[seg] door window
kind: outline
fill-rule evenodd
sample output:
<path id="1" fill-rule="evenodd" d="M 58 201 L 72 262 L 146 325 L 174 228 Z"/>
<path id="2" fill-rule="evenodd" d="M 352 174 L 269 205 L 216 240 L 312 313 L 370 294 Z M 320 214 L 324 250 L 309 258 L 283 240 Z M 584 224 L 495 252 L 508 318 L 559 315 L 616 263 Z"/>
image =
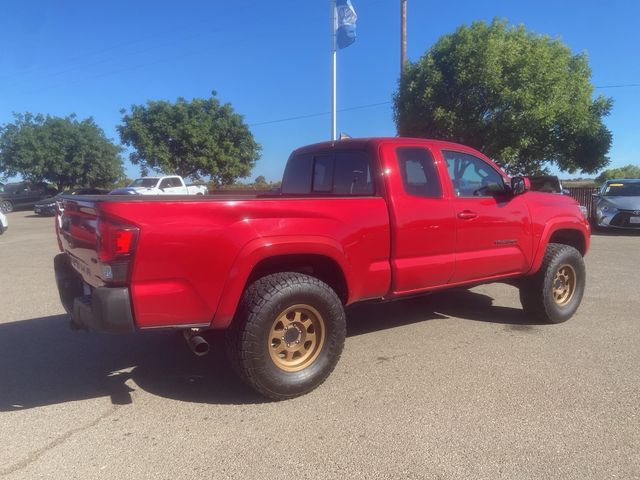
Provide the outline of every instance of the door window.
<path id="1" fill-rule="evenodd" d="M 505 187 L 502 175 L 482 159 L 466 153 L 451 151 L 442 151 L 443 155 L 446 162 L 448 171 L 454 188 L 455 194 L 459 197 L 484 196 L 493 196 L 505 192 Z"/>

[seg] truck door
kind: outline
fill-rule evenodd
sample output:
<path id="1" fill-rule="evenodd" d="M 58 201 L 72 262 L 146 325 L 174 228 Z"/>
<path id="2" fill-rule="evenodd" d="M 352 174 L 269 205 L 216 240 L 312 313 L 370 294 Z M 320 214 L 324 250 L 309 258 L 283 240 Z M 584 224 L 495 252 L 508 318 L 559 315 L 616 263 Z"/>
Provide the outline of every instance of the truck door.
<path id="1" fill-rule="evenodd" d="M 505 185 L 503 176 L 490 162 L 471 154 L 459 151 L 443 150 L 442 154 L 453 186 L 457 236 L 456 243 L 456 265 L 452 279 L 452 283 L 483 279 L 511 273 L 520 273 L 525 271 L 532 246 L 531 222 L 527 206 L 522 195 L 513 197 Z"/>
<path id="2" fill-rule="evenodd" d="M 162 180 L 160 184 L 160 188 L 163 194 L 182 194 L 187 193 L 186 188 L 180 178 L 176 177 L 167 177 Z"/>
<path id="3" fill-rule="evenodd" d="M 388 176 L 390 214 L 392 221 L 392 241 L 391 262 L 393 274 L 393 293 L 411 293 L 446 284 L 452 277 L 454 266 L 455 230 L 455 218 L 451 200 L 444 197 L 438 166 L 431 151 L 427 147 L 401 146 L 388 144 L 382 147 L 382 153 L 388 164 L 394 166 L 385 172 Z"/>

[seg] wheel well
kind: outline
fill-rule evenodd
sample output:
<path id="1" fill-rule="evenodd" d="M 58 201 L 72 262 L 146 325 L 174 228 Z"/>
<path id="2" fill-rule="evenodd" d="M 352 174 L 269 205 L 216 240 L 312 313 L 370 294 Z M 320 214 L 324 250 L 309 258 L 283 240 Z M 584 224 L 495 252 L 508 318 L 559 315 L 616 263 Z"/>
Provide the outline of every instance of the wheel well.
<path id="1" fill-rule="evenodd" d="M 549 238 L 549 243 L 554 243 L 563 244 L 571 246 L 575 248 L 584 256 L 585 252 L 585 241 L 584 237 L 581 232 L 575 230 L 568 229 L 564 230 L 559 230 L 553 233 L 550 239 Z"/>
<path id="2" fill-rule="evenodd" d="M 285 272 L 297 272 L 306 274 L 317 278 L 327 284 L 333 289 L 344 304 L 346 304 L 348 297 L 348 288 L 345 276 L 340 266 L 331 258 L 321 255 L 307 254 L 309 255 L 286 255 L 271 257 L 260 261 L 254 268 L 248 280 L 247 284 L 252 283 L 260 278 L 274 273 Z"/>

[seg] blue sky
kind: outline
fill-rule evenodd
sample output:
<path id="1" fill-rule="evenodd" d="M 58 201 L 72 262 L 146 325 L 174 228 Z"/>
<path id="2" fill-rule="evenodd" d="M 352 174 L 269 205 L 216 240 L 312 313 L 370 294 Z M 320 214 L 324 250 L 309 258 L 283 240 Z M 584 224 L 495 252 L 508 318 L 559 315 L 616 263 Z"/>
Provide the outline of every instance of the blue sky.
<path id="1" fill-rule="evenodd" d="M 330 130 L 329 103 L 330 88 L 330 0 L 283 0 L 272 2 L 254 0 L 169 2 L 161 0 L 92 2 L 71 0 L 43 1 L 22 0 L 0 4 L 0 124 L 12 121 L 12 112 L 33 112 L 63 116 L 74 112 L 81 118 L 92 116 L 110 138 L 119 141 L 115 126 L 121 121 L 120 109 L 149 100 L 206 97 L 214 88 L 223 102 L 230 102 L 245 119 L 264 151 L 251 177 L 263 175 L 272 180 L 280 179 L 289 151 L 298 146 L 328 139 Z M 576 52 L 588 52 L 595 86 L 640 84 L 640 41 L 637 34 L 640 3 L 634 0 L 538 0 L 436 1 L 408 0 L 408 59 L 417 60 L 441 35 L 453 32 L 458 25 L 500 17 L 534 31 L 560 38 Z M 391 102 L 399 74 L 399 0 L 352 0 L 359 17 L 357 42 L 338 55 L 338 109 L 349 109 L 338 115 L 338 130 L 353 136 L 395 136 Z M 640 132 L 640 87 L 597 88 L 596 92 L 614 97 L 613 114 L 605 121 L 614 134 L 611 167 L 639 162 L 636 132 Z M 138 176 L 138 169 L 126 162 L 128 176 Z M 286 122 L 277 120 L 315 115 Z"/>

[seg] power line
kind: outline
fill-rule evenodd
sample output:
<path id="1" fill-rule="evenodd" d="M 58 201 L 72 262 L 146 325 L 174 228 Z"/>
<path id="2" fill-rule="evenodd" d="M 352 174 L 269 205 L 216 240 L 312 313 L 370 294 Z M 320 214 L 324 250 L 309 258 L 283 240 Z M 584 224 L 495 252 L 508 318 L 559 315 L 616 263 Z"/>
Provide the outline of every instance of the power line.
<path id="1" fill-rule="evenodd" d="M 311 118 L 329 115 L 332 113 L 328 111 L 326 112 L 321 112 L 297 116 L 288 117 L 279 119 L 249 124 L 250 127 L 266 125 L 286 122 L 291 121 Z M 336 110 L 339 112 L 344 112 L 357 110 L 371 108 L 384 105 L 387 105 L 391 103 L 391 101 L 387 101 L 383 102 L 379 102 L 370 104 L 360 105 Z"/>
<path id="2" fill-rule="evenodd" d="M 640 84 L 636 83 L 637 84 L 625 84 L 609 85 L 597 86 L 594 88 L 598 89 L 617 88 L 629 88 L 640 87 Z"/>
<path id="3" fill-rule="evenodd" d="M 249 124 L 250 127 L 281 123 L 291 121 L 311 118 L 329 115 L 332 113 L 330 112 L 317 112 L 317 113 L 288 117 L 280 119 Z M 336 110 L 339 112 L 344 112 L 363 109 L 371 108 L 384 105 L 388 105 L 392 101 L 387 101 L 385 102 L 381 102 L 356 106 Z M 640 87 L 640 84 L 620 84 L 616 85 L 609 85 L 595 86 L 596 89 L 617 88 L 631 88 Z"/>

